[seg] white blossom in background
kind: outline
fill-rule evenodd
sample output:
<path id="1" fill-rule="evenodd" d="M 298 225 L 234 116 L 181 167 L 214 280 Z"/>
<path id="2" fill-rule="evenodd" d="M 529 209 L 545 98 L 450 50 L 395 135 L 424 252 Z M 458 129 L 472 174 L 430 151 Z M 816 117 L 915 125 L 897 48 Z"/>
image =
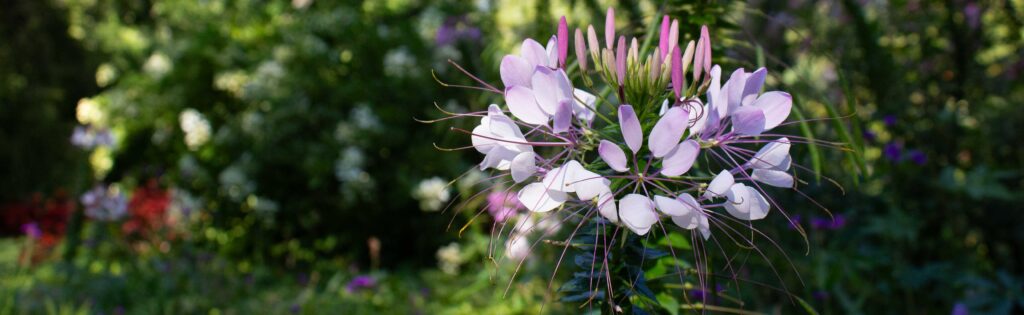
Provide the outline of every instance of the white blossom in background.
<path id="1" fill-rule="evenodd" d="M 461 265 L 465 260 L 459 244 L 454 242 L 438 249 L 436 256 L 438 263 L 439 269 L 446 274 L 451 275 L 457 274 Z"/>
<path id="2" fill-rule="evenodd" d="M 413 191 L 412 196 L 420 202 L 421 209 L 425 211 L 438 211 L 450 200 L 451 196 L 447 186 L 448 183 L 444 180 L 438 177 L 435 177 L 421 181 Z"/>
<path id="3" fill-rule="evenodd" d="M 76 109 L 76 118 L 82 125 L 101 125 L 105 120 L 105 116 L 101 109 L 98 102 L 89 98 L 81 98 L 77 104 Z"/>
<path id="4" fill-rule="evenodd" d="M 335 163 L 335 175 L 338 180 L 342 182 L 351 182 L 359 180 L 366 173 L 362 168 L 365 161 L 365 157 L 362 151 L 356 147 L 348 147 L 343 149 L 338 159 Z"/>
<path id="5" fill-rule="evenodd" d="M 167 55 L 158 52 L 151 55 L 150 56 L 143 65 L 143 69 L 146 73 L 155 78 L 161 78 L 172 69 L 172 64 L 170 59 Z"/>
<path id="6" fill-rule="evenodd" d="M 191 151 L 196 149 L 209 141 L 211 134 L 211 128 L 210 124 L 202 114 L 196 110 L 189 108 L 180 113 L 179 118 L 179 123 L 182 130 L 185 134 L 185 143 Z"/>
<path id="7" fill-rule="evenodd" d="M 118 75 L 116 68 L 112 65 L 108 63 L 104 63 L 99 66 L 96 71 L 95 78 L 96 82 L 99 87 L 105 87 L 112 83 L 116 79 Z"/>
<path id="8" fill-rule="evenodd" d="M 384 55 L 383 63 L 384 73 L 390 77 L 401 78 L 415 74 L 419 70 L 415 67 L 416 63 L 415 56 L 405 47 L 400 47 L 389 51 Z"/>

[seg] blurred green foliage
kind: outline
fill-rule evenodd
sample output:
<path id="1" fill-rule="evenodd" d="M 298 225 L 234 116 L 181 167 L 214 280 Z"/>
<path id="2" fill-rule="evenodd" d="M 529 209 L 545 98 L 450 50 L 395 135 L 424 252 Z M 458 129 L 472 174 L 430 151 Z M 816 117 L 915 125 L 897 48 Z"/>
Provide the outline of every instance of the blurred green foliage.
<path id="1" fill-rule="evenodd" d="M 1024 95 L 1024 14 L 1020 0 L 691 2 L 687 1 L 376 1 L 158 1 L 59 0 L 3 2 L 0 18 L 0 201 L 7 202 L 64 189 L 76 194 L 97 181 L 134 186 L 153 178 L 174 189 L 176 202 L 190 207 L 184 238 L 142 246 L 92 236 L 99 223 L 85 223 L 83 249 L 73 260 L 23 267 L 23 239 L 3 240 L 0 313 L 113 313 L 119 306 L 130 313 L 322 313 L 335 311 L 451 314 L 539 312 L 542 300 L 547 313 L 574 312 L 577 305 L 556 303 L 550 289 L 572 280 L 572 266 L 548 284 L 560 248 L 543 246 L 503 295 L 514 265 L 493 266 L 488 258 L 490 221 L 478 218 L 462 233 L 479 203 L 461 214 L 424 212 L 411 195 L 421 181 L 434 175 L 453 180 L 480 157 L 436 150 L 466 145 L 465 137 L 447 130 L 473 121 L 428 125 L 412 120 L 442 117 L 432 105 L 451 110 L 479 110 L 499 97 L 440 86 L 433 77 L 456 85 L 469 82 L 445 61 L 452 59 L 486 80 L 497 81 L 497 62 L 525 37 L 549 37 L 558 16 L 569 15 L 570 25 L 600 24 L 605 5 L 616 5 L 629 33 L 652 23 L 660 10 L 682 18 L 685 40 L 703 23 L 712 27 L 716 61 L 726 68 L 768 66 L 770 86 L 794 94 L 796 113 L 809 121 L 785 127 L 784 133 L 813 135 L 816 140 L 846 142 L 852 153 L 820 146 L 793 147 L 795 160 L 822 177 L 805 176 L 800 194 L 781 195 L 776 201 L 808 231 L 806 240 L 778 214 L 759 227 L 770 238 L 751 250 L 721 239 L 722 250 L 709 250 L 713 263 L 730 262 L 737 279 L 722 267 L 711 304 L 782 314 L 803 312 L 806 305 L 824 314 L 944 314 L 961 304 L 975 314 L 1024 313 L 1024 274 L 1023 149 Z M 73 126 L 86 123 L 114 131 L 116 146 L 84 152 L 69 146 Z M 461 233 L 462 268 L 456 276 L 433 269 L 437 249 L 451 242 Z M 676 258 L 663 257 L 642 273 L 649 279 L 670 277 Z M 653 298 L 669 313 L 682 312 L 679 286 Z M 379 284 L 372 290 L 349 292 L 344 285 L 360 274 L 370 274 Z M 478 38 L 464 33 L 442 42 L 437 35 L 442 27 L 479 31 Z M 373 257 L 370 238 L 381 242 L 380 258 Z M 469 197 L 469 189 L 454 189 L 454 201 Z"/>

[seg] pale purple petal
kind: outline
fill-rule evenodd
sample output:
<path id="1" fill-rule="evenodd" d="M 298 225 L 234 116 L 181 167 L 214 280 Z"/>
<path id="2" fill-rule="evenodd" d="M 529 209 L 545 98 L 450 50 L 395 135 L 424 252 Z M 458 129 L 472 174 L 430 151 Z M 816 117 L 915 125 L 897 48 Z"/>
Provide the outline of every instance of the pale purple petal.
<path id="1" fill-rule="evenodd" d="M 645 235 L 650 229 L 653 224 L 657 222 L 658 216 L 654 210 L 654 206 L 652 201 L 644 195 L 636 194 L 629 194 L 621 199 L 619 205 L 621 210 L 619 214 L 622 221 L 632 231 L 639 235 Z"/>
<path id="2" fill-rule="evenodd" d="M 547 67 L 552 68 L 557 68 L 558 56 L 558 49 L 557 38 L 553 34 L 550 38 L 546 46 L 545 50 L 547 54 L 547 58 L 548 62 Z"/>
<path id="3" fill-rule="evenodd" d="M 738 110 L 731 116 L 733 125 L 733 130 L 737 133 L 743 135 L 760 135 L 765 129 L 765 122 L 766 120 L 764 112 L 759 108 L 755 107 L 743 107 Z"/>
<path id="4" fill-rule="evenodd" d="M 627 158 L 623 150 L 618 145 L 607 140 L 601 140 L 598 150 L 601 158 L 613 169 L 619 172 L 624 172 L 628 171 Z"/>
<path id="5" fill-rule="evenodd" d="M 793 187 L 794 179 L 788 172 L 768 169 L 755 169 L 751 175 L 751 179 L 772 186 L 784 188 L 789 188 Z"/>
<path id="6" fill-rule="evenodd" d="M 743 106 L 748 106 L 752 104 L 759 94 L 765 81 L 767 72 L 765 68 L 763 67 L 748 75 L 743 92 L 741 104 Z"/>
<path id="7" fill-rule="evenodd" d="M 560 103 L 564 101 L 571 101 L 573 89 L 564 71 L 560 69 L 554 70 L 539 67 L 533 74 L 532 79 L 533 92 L 537 103 L 541 110 L 548 115 L 554 115 L 557 111 Z"/>
<path id="8" fill-rule="evenodd" d="M 517 196 L 521 204 L 532 212 L 548 212 L 562 205 L 568 198 L 565 193 L 546 189 L 542 183 L 532 183 L 524 187 L 519 191 Z"/>
<path id="9" fill-rule="evenodd" d="M 559 23 L 557 33 L 558 59 L 559 66 L 563 68 L 565 67 L 567 55 L 568 55 L 569 35 L 568 27 L 566 17 L 562 16 Z"/>
<path id="10" fill-rule="evenodd" d="M 535 99 L 533 91 L 529 88 L 521 86 L 513 86 L 506 89 L 505 98 L 511 113 L 520 120 L 529 124 L 536 125 L 542 125 L 547 123 L 550 117 L 548 114 L 541 110 Z"/>
<path id="11" fill-rule="evenodd" d="M 703 130 L 701 131 L 702 139 L 709 139 L 714 136 L 721 126 L 722 122 L 717 110 L 716 111 L 710 103 L 705 106 L 705 114 L 706 120 L 704 124 Z"/>
<path id="12" fill-rule="evenodd" d="M 547 66 L 549 63 L 547 51 L 541 44 L 534 40 L 529 38 L 524 40 L 521 46 L 521 53 L 522 57 L 533 66 Z"/>
<path id="13" fill-rule="evenodd" d="M 502 60 L 500 66 L 500 75 L 505 87 L 518 86 L 531 87 L 531 77 L 535 67 L 521 57 L 513 55 L 506 55 Z"/>
<path id="14" fill-rule="evenodd" d="M 761 95 L 755 100 L 751 106 L 762 109 L 765 117 L 765 125 L 764 130 L 769 130 L 779 125 L 789 116 L 792 105 L 792 97 L 786 92 L 773 91 L 767 92 Z"/>
<path id="15" fill-rule="evenodd" d="M 570 128 L 572 120 L 572 106 L 569 100 L 565 100 L 560 103 L 556 112 L 554 116 L 553 128 L 551 129 L 556 133 L 562 133 L 566 131 Z"/>
<path id="16" fill-rule="evenodd" d="M 678 176 L 686 173 L 692 166 L 698 155 L 700 148 L 700 144 L 696 141 L 691 139 L 678 144 L 675 150 L 669 153 L 662 161 L 663 167 L 661 174 L 668 176 Z"/>
<path id="17" fill-rule="evenodd" d="M 620 105 L 618 112 L 621 132 L 627 145 L 635 155 L 640 150 L 643 140 L 643 135 L 640 123 L 632 106 L 627 104 L 628 105 Z"/>
<path id="18" fill-rule="evenodd" d="M 727 170 L 722 170 L 709 184 L 704 195 L 705 198 L 720 197 L 725 195 L 725 194 L 734 183 L 734 178 L 732 174 Z"/>
<path id="19" fill-rule="evenodd" d="M 679 200 L 667 197 L 661 196 L 655 196 L 654 201 L 656 205 L 658 210 L 667 215 L 672 216 L 681 216 L 689 214 L 692 210 L 692 209 Z"/>
<path id="20" fill-rule="evenodd" d="M 729 114 L 734 112 L 740 107 L 742 95 L 745 87 L 747 74 L 743 71 L 745 70 L 741 68 L 735 70 L 731 75 L 728 81 L 723 85 L 721 93 L 723 93 L 719 99 L 722 100 L 725 106 L 725 111 L 722 117 L 728 116 Z"/>
<path id="21" fill-rule="evenodd" d="M 523 182 L 537 172 L 536 159 L 536 154 L 531 151 L 519 153 L 512 161 L 510 169 L 513 180 L 517 183 Z"/>
<path id="22" fill-rule="evenodd" d="M 650 132 L 648 140 L 648 148 L 655 157 L 660 158 L 666 155 L 676 148 L 687 127 L 689 114 L 685 108 L 676 106 L 671 108 L 666 111 L 665 115 L 661 117 Z"/>

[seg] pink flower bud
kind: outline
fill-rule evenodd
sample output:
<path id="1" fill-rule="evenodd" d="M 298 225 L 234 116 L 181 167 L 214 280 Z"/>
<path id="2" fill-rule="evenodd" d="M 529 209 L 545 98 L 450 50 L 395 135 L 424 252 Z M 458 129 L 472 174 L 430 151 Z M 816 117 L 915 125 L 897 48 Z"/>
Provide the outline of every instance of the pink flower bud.
<path id="1" fill-rule="evenodd" d="M 565 68 L 566 60 L 568 52 L 569 40 L 568 27 L 567 22 L 565 16 L 562 16 L 559 23 L 557 33 L 558 64 L 561 68 Z"/>
<path id="2" fill-rule="evenodd" d="M 683 65 L 679 49 L 674 49 L 671 53 L 671 74 L 672 88 L 677 100 L 683 97 L 682 90 L 684 70 L 683 69 Z"/>
<path id="3" fill-rule="evenodd" d="M 577 28 L 575 31 L 575 50 L 578 63 L 581 71 L 587 71 L 586 43 L 585 45 L 583 34 L 581 29 Z"/>
<path id="4" fill-rule="evenodd" d="M 659 43 L 658 49 L 659 49 L 661 57 L 669 53 L 670 31 L 670 23 L 668 15 L 664 15 L 661 23 Z"/>
<path id="5" fill-rule="evenodd" d="M 626 72 L 626 62 L 627 54 L 626 50 L 627 48 L 625 38 L 626 37 L 620 36 L 618 41 L 618 45 L 616 55 L 616 70 L 618 78 L 618 82 L 620 86 L 624 85 L 625 78 Z"/>
<path id="6" fill-rule="evenodd" d="M 597 58 L 600 48 L 596 32 L 592 25 L 588 25 L 588 47 L 592 55 Z M 595 63 L 597 62 L 595 59 Z"/>
<path id="7" fill-rule="evenodd" d="M 613 8 L 609 7 L 607 11 L 605 29 L 606 27 L 606 31 L 605 35 L 606 39 L 606 44 L 608 49 L 613 49 L 613 47 L 615 36 L 615 13 Z"/>

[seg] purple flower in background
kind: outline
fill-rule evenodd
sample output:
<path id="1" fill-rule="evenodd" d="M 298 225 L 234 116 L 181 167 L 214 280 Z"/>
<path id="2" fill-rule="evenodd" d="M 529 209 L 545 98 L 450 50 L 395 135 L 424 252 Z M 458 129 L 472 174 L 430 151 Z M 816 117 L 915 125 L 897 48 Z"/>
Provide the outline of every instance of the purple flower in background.
<path id="1" fill-rule="evenodd" d="M 923 152 L 919 150 L 913 149 L 915 150 L 910 150 L 907 155 L 909 160 L 918 165 L 922 165 L 926 164 L 928 160 L 928 155 Z"/>
<path id="2" fill-rule="evenodd" d="M 377 283 L 375 279 L 369 276 L 364 275 L 357 276 L 346 285 L 346 292 L 353 292 L 357 290 L 366 289 L 371 289 L 375 287 Z"/>
<path id="3" fill-rule="evenodd" d="M 516 211 L 522 207 L 516 194 L 512 192 L 500 191 L 494 191 L 487 195 L 487 209 L 496 222 L 503 222 L 516 213 Z"/>
<path id="4" fill-rule="evenodd" d="M 793 230 L 797 229 L 797 226 L 801 224 L 802 218 L 800 215 L 792 215 L 791 220 L 788 225 L 788 228 Z"/>
<path id="5" fill-rule="evenodd" d="M 438 29 L 436 34 L 435 43 L 440 46 L 449 45 L 461 40 L 470 41 L 476 41 L 480 39 L 481 35 L 480 29 L 470 24 L 465 16 L 454 16 L 452 17 L 448 17 Z"/>
<path id="6" fill-rule="evenodd" d="M 885 117 L 884 115 L 883 121 L 885 125 L 891 127 L 895 125 L 896 125 L 897 121 L 896 117 L 893 115 L 886 115 Z"/>
<path id="7" fill-rule="evenodd" d="M 979 6 L 974 1 L 965 5 L 964 10 L 964 15 L 966 19 L 967 25 L 972 29 L 977 29 L 980 25 L 980 16 L 981 10 Z"/>
<path id="8" fill-rule="evenodd" d="M 289 309 L 289 310 L 292 314 L 296 314 L 300 313 L 301 309 L 301 306 L 298 304 L 292 304 Z"/>
<path id="9" fill-rule="evenodd" d="M 694 299 L 698 301 L 702 301 L 709 297 L 708 291 L 707 290 L 699 289 L 691 289 L 690 292 L 690 296 Z"/>
<path id="10" fill-rule="evenodd" d="M 23 224 L 21 227 L 22 232 L 27 236 L 32 239 L 38 239 L 42 236 L 42 232 L 37 222 L 33 221 Z"/>
<path id="11" fill-rule="evenodd" d="M 899 144 L 894 142 L 890 142 L 884 146 L 883 151 L 884 156 L 891 161 L 898 161 L 902 154 L 902 150 Z"/>
<path id="12" fill-rule="evenodd" d="M 814 292 L 813 293 L 812 295 L 814 299 L 822 301 L 824 300 L 828 300 L 830 296 L 829 295 L 826 291 L 823 291 L 819 290 Z"/>
<path id="13" fill-rule="evenodd" d="M 966 305 L 958 302 L 958 303 L 954 304 L 954 306 L 951 312 L 951 315 L 969 315 L 969 313 L 968 309 Z"/>
<path id="14" fill-rule="evenodd" d="M 810 224 L 813 229 L 818 230 L 837 230 L 845 227 L 847 221 L 844 214 L 838 214 L 831 218 L 821 217 L 815 217 L 810 220 Z"/>
<path id="15" fill-rule="evenodd" d="M 874 132 L 866 130 L 864 131 L 863 132 L 862 137 L 869 142 L 873 142 L 877 139 L 877 135 Z"/>
<path id="16" fill-rule="evenodd" d="M 309 275 L 305 273 L 299 273 L 296 278 L 297 281 L 300 286 L 306 286 L 309 282 Z"/>

